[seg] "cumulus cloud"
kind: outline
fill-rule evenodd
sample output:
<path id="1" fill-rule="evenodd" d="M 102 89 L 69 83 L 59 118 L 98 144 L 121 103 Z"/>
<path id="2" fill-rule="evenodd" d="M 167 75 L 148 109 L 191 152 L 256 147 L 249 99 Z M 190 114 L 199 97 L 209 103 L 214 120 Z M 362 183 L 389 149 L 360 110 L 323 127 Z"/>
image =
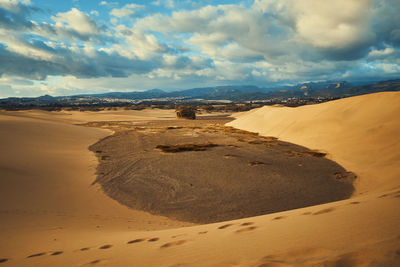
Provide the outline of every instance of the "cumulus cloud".
<path id="1" fill-rule="evenodd" d="M 101 6 L 104 6 L 108 8 L 110 8 L 118 6 L 118 2 L 111 1 L 113 2 L 107 1 L 102 1 L 98 4 Z"/>
<path id="2" fill-rule="evenodd" d="M 33 14 L 36 13 L 44 14 L 44 12 L 38 8 L 15 0 L 9 1 L 1 0 L 0 5 L 0 34 L 17 37 L 18 35 L 33 34 L 47 38 L 53 38 L 59 40 L 64 39 L 70 39 L 86 41 L 106 41 L 110 39 L 110 37 L 105 35 L 103 29 L 97 25 L 89 15 L 74 8 L 67 12 L 56 14 L 50 18 L 55 22 L 53 23 L 49 23 L 45 22 L 39 23 L 28 18 Z"/>
<path id="3" fill-rule="evenodd" d="M 173 33 L 185 32 L 192 35 L 188 42 L 202 48 L 203 52 L 211 56 L 220 55 L 220 50 L 226 47 L 243 47 L 247 54 L 250 50 L 255 54 L 261 54 L 272 60 L 277 56 L 303 52 L 315 57 L 328 57 L 339 60 L 346 59 L 356 59 L 365 55 L 377 36 L 370 28 L 369 0 L 345 0 L 337 1 L 333 4 L 315 0 L 287 1 L 259 1 L 255 2 L 251 8 L 238 5 L 207 6 L 197 10 L 174 12 L 171 16 L 159 15 L 148 17 L 138 22 L 136 28 L 150 29 L 158 31 L 169 36 Z"/>
<path id="4" fill-rule="evenodd" d="M 282 54 L 291 53 L 291 48 L 295 48 L 295 43 L 291 41 L 293 28 L 286 23 L 282 23 L 277 17 L 266 14 L 257 6 L 250 8 L 240 6 L 228 5 L 230 6 L 221 5 L 219 6 L 208 6 L 196 10 L 188 11 L 174 12 L 171 16 L 161 15 L 156 15 L 139 20 L 134 27 L 140 29 L 149 29 L 157 31 L 171 38 L 181 38 L 180 33 L 185 33 L 191 35 L 186 41 L 187 44 L 194 45 L 200 48 L 203 53 L 213 57 L 217 55 L 222 56 L 234 56 L 237 60 L 241 58 L 248 61 L 248 57 L 259 58 L 263 56 L 273 58 Z M 241 56 L 237 56 L 229 52 L 220 53 L 227 48 L 231 51 L 235 49 L 238 51 L 242 48 L 245 53 Z"/>
<path id="5" fill-rule="evenodd" d="M 32 12 L 25 4 L 11 0 L 11 4 L 7 3 L 1 10 L 6 13 L 8 18 L 13 17 L 18 18 L 21 26 L 17 29 L 8 27 L 12 20 L 0 25 L 0 75 L 4 75 L 25 77 L 34 80 L 42 80 L 51 75 L 73 75 L 77 77 L 126 77 L 133 73 L 140 73 L 147 72 L 154 68 L 154 62 L 148 62 L 138 59 L 132 60 L 113 53 L 108 54 L 96 48 L 94 44 L 104 44 L 106 40 L 111 40 L 108 33 L 101 29 L 89 15 L 74 8 L 67 12 L 58 13 L 51 17 L 56 24 L 37 23 L 24 16 Z M 27 38 L 26 32 L 29 32 L 31 38 Z"/>
<path id="6" fill-rule="evenodd" d="M 112 16 L 120 18 L 126 17 L 130 17 L 132 15 L 136 12 L 136 10 L 144 9 L 145 7 L 144 5 L 134 4 L 126 4 L 125 6 L 119 9 L 112 9 L 110 13 Z"/>
<path id="7" fill-rule="evenodd" d="M 51 75 L 72 75 L 76 77 L 86 78 L 93 77 L 126 77 L 133 73 L 143 73 L 155 68 L 155 62 L 150 62 L 138 60 L 133 61 L 115 54 L 110 55 L 103 52 L 96 52 L 93 57 L 88 57 L 81 53 L 76 53 L 67 49 L 59 49 L 53 53 L 61 57 L 57 60 L 52 61 L 44 59 L 31 57 L 27 57 L 22 54 L 17 53 L 8 50 L 0 46 L 0 74 L 15 75 L 19 75 L 23 74 L 24 77 L 36 80 L 42 80 Z"/>
<path id="8" fill-rule="evenodd" d="M 317 48 L 320 48 L 325 54 L 334 58 L 345 59 L 358 58 L 364 55 L 370 46 L 374 43 L 376 36 L 370 27 L 370 18 L 369 10 L 370 0 L 340 0 L 332 2 L 328 4 L 326 2 L 311 0 L 303 0 L 294 2 L 294 10 L 296 18 L 296 28 L 299 36 L 306 42 Z"/>
<path id="9" fill-rule="evenodd" d="M 91 17 L 75 8 L 72 8 L 70 11 L 62 13 L 58 13 L 54 16 L 51 16 L 52 20 L 56 22 L 56 26 L 60 28 L 65 28 L 68 30 L 72 30 L 77 32 L 81 34 L 85 34 L 98 33 L 101 31 Z"/>
<path id="10" fill-rule="evenodd" d="M 381 50 L 375 49 L 369 52 L 368 57 L 369 58 L 378 58 L 385 57 L 391 54 L 395 51 L 394 48 L 390 47 L 386 47 L 386 48 Z"/>
<path id="11" fill-rule="evenodd" d="M 386 2 L 392 10 L 398 10 L 399 3 L 394 4 L 390 1 L 384 1 L 350 0 L 341 0 L 334 3 L 314 0 L 287 1 L 267 0 L 256 0 L 250 8 L 240 5 L 225 5 L 209 6 L 194 10 L 175 12 L 170 15 L 153 15 L 138 21 L 134 27 L 138 29 L 156 31 L 169 38 L 180 39 L 183 32 L 189 36 L 184 42 L 189 45 L 199 47 L 202 53 L 214 59 L 225 60 L 239 63 L 264 61 L 279 66 L 284 66 L 288 61 L 305 63 L 310 62 L 318 62 L 322 60 L 345 61 L 357 60 L 363 58 L 373 49 L 381 45 L 380 36 L 385 28 L 387 36 L 385 42 L 396 42 L 398 30 L 394 25 L 398 25 L 397 16 L 393 15 L 389 22 L 382 23 L 380 17 L 387 17 L 382 14 L 388 9 Z"/>

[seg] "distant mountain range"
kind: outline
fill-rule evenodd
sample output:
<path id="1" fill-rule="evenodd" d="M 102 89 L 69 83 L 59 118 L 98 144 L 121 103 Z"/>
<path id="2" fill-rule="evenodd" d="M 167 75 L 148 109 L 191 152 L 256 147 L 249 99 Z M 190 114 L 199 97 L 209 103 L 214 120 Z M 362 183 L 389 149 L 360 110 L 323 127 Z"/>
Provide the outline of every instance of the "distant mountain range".
<path id="1" fill-rule="evenodd" d="M 334 97 L 345 97 L 384 91 L 400 91 L 400 79 L 380 82 L 364 85 L 353 85 L 345 81 L 334 82 L 330 81 L 326 82 L 314 82 L 298 84 L 294 86 L 289 86 L 269 88 L 265 88 L 254 86 L 224 86 L 196 88 L 178 91 L 168 92 L 158 89 L 141 92 L 115 92 L 100 94 L 92 94 L 80 95 L 76 97 L 94 97 L 116 99 L 129 99 L 133 100 L 154 99 L 164 99 L 173 98 L 188 99 L 221 100 L 242 101 L 257 100 L 275 98 L 286 98 L 295 97 L 299 98 Z"/>
<path id="2" fill-rule="evenodd" d="M 266 88 L 248 85 L 238 86 L 224 86 L 197 88 L 168 92 L 159 89 L 155 89 L 142 92 L 114 92 L 99 94 L 87 94 L 59 97 L 53 97 L 48 95 L 35 98 L 9 98 L 0 100 L 0 104 L 9 104 L 16 103 L 19 105 L 27 104 L 32 105 L 39 104 L 66 103 L 87 101 L 91 102 L 96 101 L 119 101 L 126 100 L 139 101 L 166 100 L 175 101 L 173 100 L 195 101 L 200 99 L 205 100 L 229 100 L 235 102 L 274 99 L 303 98 L 340 98 L 371 93 L 385 91 L 400 91 L 400 79 L 360 85 L 356 85 L 343 81 L 332 82 L 334 81 L 304 83 L 291 86 L 270 87 Z"/>

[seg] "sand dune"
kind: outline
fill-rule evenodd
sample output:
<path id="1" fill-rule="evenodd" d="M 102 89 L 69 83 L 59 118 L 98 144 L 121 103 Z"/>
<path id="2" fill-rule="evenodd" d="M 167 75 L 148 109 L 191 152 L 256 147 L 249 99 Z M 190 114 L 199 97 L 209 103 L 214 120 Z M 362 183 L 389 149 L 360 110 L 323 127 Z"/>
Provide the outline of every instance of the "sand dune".
<path id="1" fill-rule="evenodd" d="M 356 173 L 360 178 L 357 184 L 357 190 L 359 194 L 371 191 L 389 189 L 398 185 L 400 170 L 400 92 L 385 92 L 349 98 L 317 105 L 312 105 L 295 108 L 289 108 L 265 107 L 238 115 L 236 120 L 228 125 L 249 131 L 258 132 L 262 135 L 269 135 L 279 137 L 280 139 L 327 152 L 332 159 L 348 169 Z"/>
<path id="2" fill-rule="evenodd" d="M 400 93 L 381 93 L 339 100 L 318 105 L 295 108 L 281 108 L 267 107 L 241 114 L 230 125 L 270 136 L 277 136 L 283 140 L 328 152 L 330 157 L 358 175 L 357 192 L 352 199 L 278 213 L 219 223 L 180 228 L 183 223 L 141 212 L 129 210 L 109 199 L 96 188 L 89 186 L 94 179 L 96 159 L 86 148 L 108 133 L 103 130 L 72 125 L 80 121 L 129 120 L 129 116 L 94 114 L 78 114 L 68 115 L 56 113 L 33 112 L 5 113 L 0 115 L 1 164 L 0 211 L 0 266 L 90 266 L 94 265 L 117 266 L 313 266 L 400 266 L 400 190 L 399 169 Z M 155 116 L 163 117 L 162 111 Z"/>

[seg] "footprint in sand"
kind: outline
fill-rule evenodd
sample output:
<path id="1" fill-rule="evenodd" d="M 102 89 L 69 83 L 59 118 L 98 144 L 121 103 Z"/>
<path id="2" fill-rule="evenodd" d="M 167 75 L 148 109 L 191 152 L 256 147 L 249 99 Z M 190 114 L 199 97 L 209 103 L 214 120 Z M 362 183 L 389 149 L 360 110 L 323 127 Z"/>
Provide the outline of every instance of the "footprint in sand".
<path id="1" fill-rule="evenodd" d="M 129 244 L 138 243 L 143 241 L 146 239 L 141 238 L 139 239 L 137 239 L 129 241 L 126 243 Z"/>
<path id="2" fill-rule="evenodd" d="M 177 234 L 179 235 L 175 235 L 170 238 L 176 238 L 181 236 L 185 236 L 188 234 Z"/>
<path id="3" fill-rule="evenodd" d="M 98 260 L 94 260 L 89 263 L 90 264 L 96 264 L 101 262 L 101 260 L 97 259 Z"/>
<path id="4" fill-rule="evenodd" d="M 1 260 L 0 258 L 0 263 L 3 263 L 8 261 L 8 259 L 6 258 L 2 258 Z"/>
<path id="5" fill-rule="evenodd" d="M 240 225 L 241 226 L 247 226 L 252 225 L 255 223 L 253 222 L 245 222 Z"/>
<path id="6" fill-rule="evenodd" d="M 273 218 L 273 220 L 279 220 L 287 218 L 286 216 L 280 216 Z"/>
<path id="7" fill-rule="evenodd" d="M 399 198 L 400 196 L 400 191 L 396 191 L 398 192 L 387 193 L 379 196 L 379 198 L 384 198 L 393 196 L 393 198 Z"/>
<path id="8" fill-rule="evenodd" d="M 155 242 L 159 240 L 159 239 L 157 236 L 156 238 L 152 238 L 147 241 L 149 242 Z"/>
<path id="9" fill-rule="evenodd" d="M 159 247 L 162 248 L 168 248 L 172 246 L 176 246 L 181 245 L 187 242 L 186 240 L 177 240 L 179 241 L 170 242 L 165 244 Z"/>
<path id="10" fill-rule="evenodd" d="M 353 201 L 353 202 L 348 203 L 354 205 L 356 204 L 360 204 L 361 203 L 357 201 Z"/>
<path id="11" fill-rule="evenodd" d="M 104 245 L 100 247 L 98 248 L 100 249 L 108 249 L 112 247 L 112 245 L 106 244 L 108 245 Z"/>
<path id="12" fill-rule="evenodd" d="M 223 225 L 219 227 L 217 228 L 219 229 L 224 229 L 229 227 L 233 225 L 234 224 L 225 224 L 227 225 Z"/>
<path id="13" fill-rule="evenodd" d="M 398 191 L 392 194 L 395 196 L 392 198 L 400 198 L 400 191 Z"/>
<path id="14" fill-rule="evenodd" d="M 47 254 L 44 252 L 39 253 L 33 254 L 28 256 L 27 258 L 31 258 L 45 255 Z"/>
<path id="15" fill-rule="evenodd" d="M 90 249 L 89 247 L 83 247 L 85 248 L 81 248 L 80 251 L 86 251 Z"/>
<path id="16" fill-rule="evenodd" d="M 205 234 L 209 232 L 207 231 L 201 231 L 203 232 L 198 232 L 198 234 Z"/>
<path id="17" fill-rule="evenodd" d="M 236 233 L 239 233 L 251 231 L 256 229 L 258 227 L 254 226 L 249 226 L 251 227 L 247 227 L 237 230 Z"/>
<path id="18" fill-rule="evenodd" d="M 247 164 L 250 166 L 254 166 L 263 165 L 266 163 L 259 161 L 252 161 Z"/>
<path id="19" fill-rule="evenodd" d="M 310 212 L 306 212 L 302 213 L 302 215 L 309 215 L 313 213 Z"/>
<path id="20" fill-rule="evenodd" d="M 318 215 L 331 212 L 335 210 L 335 208 L 326 208 L 328 209 L 324 209 L 317 212 L 313 213 L 313 215 Z"/>
<path id="21" fill-rule="evenodd" d="M 63 251 L 56 251 L 52 253 L 49 255 L 54 256 L 59 255 L 63 253 Z"/>

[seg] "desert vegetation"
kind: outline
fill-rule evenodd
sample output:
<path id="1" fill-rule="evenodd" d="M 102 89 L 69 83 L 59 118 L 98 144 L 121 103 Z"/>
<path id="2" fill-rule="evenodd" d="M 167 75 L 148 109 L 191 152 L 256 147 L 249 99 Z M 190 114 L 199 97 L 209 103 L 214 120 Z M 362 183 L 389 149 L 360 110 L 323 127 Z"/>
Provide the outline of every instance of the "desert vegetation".
<path id="1" fill-rule="evenodd" d="M 189 144 L 169 145 L 159 145 L 155 147 L 158 149 L 159 149 L 164 152 L 169 153 L 174 153 L 190 151 L 205 151 L 209 148 L 219 146 L 216 144 L 210 143 L 207 143 L 203 144 Z"/>
<path id="2" fill-rule="evenodd" d="M 195 107 L 189 106 L 179 106 L 176 108 L 176 112 L 177 118 L 192 119 L 196 119 L 196 111 Z"/>

